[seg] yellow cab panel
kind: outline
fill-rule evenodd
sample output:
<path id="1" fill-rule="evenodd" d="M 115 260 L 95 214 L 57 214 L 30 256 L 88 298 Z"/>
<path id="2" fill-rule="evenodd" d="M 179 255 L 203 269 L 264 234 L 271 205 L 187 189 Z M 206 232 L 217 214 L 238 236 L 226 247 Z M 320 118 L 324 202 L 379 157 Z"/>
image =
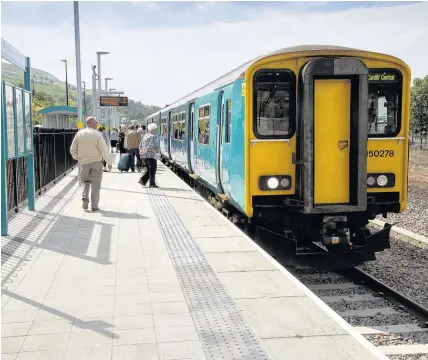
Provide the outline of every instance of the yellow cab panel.
<path id="1" fill-rule="evenodd" d="M 274 61 L 262 64 L 253 68 L 251 72 L 255 77 L 264 78 L 260 83 L 271 81 L 266 79 L 270 76 L 281 78 L 282 74 L 291 82 L 288 89 L 280 89 L 273 95 L 286 102 L 288 109 L 279 109 L 279 100 L 276 104 L 274 99 L 269 104 L 269 108 L 265 109 L 265 113 L 269 113 L 273 117 L 288 116 L 290 123 L 288 129 L 280 127 L 287 121 L 273 120 L 269 123 L 263 117 L 255 119 L 256 123 L 252 122 L 255 106 L 261 106 L 267 101 L 271 93 L 271 89 L 262 85 L 257 90 L 253 88 L 253 75 L 247 75 L 246 88 L 246 94 L 251 94 L 247 100 L 246 109 L 246 116 L 247 122 L 246 126 L 248 145 L 247 180 L 250 203 L 246 210 L 247 214 L 252 212 L 251 201 L 252 196 L 262 195 L 266 196 L 295 194 L 295 166 L 292 162 L 292 155 L 296 150 L 296 139 L 294 135 L 295 123 L 297 88 L 296 61 L 292 59 Z M 264 184 L 260 182 L 262 177 L 276 176 L 280 182 L 285 174 L 291 184 L 281 190 L 271 190 Z M 256 136 L 254 128 L 259 132 Z M 252 102 L 257 102 L 257 105 Z"/>

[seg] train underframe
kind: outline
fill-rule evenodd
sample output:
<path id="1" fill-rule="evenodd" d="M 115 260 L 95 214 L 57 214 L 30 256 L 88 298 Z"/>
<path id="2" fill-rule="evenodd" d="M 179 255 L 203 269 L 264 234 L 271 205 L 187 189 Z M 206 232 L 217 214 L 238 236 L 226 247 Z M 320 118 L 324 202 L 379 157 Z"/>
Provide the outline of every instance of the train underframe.
<path id="1" fill-rule="evenodd" d="M 386 216 L 388 212 L 399 212 L 399 193 L 381 193 L 368 196 L 367 212 L 349 212 L 329 214 L 303 214 L 297 200 L 290 198 L 276 197 L 268 204 L 261 205 L 256 198 L 254 209 L 254 216 L 249 218 L 229 203 L 217 195 L 200 179 L 195 179 L 178 166 L 163 158 L 164 163 L 198 192 L 213 206 L 250 236 L 257 241 L 274 243 L 276 248 L 281 248 L 284 255 L 283 261 L 290 265 L 295 265 L 326 269 L 336 269 L 353 267 L 368 261 L 376 260 L 375 253 L 390 248 L 390 231 L 393 224 L 386 223 L 383 229 L 368 228 L 369 220 L 373 219 L 379 214 Z"/>
<path id="2" fill-rule="evenodd" d="M 287 257 L 288 264 L 302 264 L 318 268 L 332 269 L 352 267 L 376 259 L 375 253 L 386 249 L 390 247 L 389 237 L 392 224 L 386 223 L 383 229 L 368 228 L 369 219 L 373 219 L 375 216 L 366 212 L 358 213 L 312 214 L 306 214 L 285 207 L 282 212 L 272 208 L 258 211 L 257 218 L 248 220 L 254 224 L 250 227 L 257 237 L 269 236 L 276 237 L 276 241 L 283 241 L 285 246 L 284 250 L 290 255 L 296 255 Z"/>

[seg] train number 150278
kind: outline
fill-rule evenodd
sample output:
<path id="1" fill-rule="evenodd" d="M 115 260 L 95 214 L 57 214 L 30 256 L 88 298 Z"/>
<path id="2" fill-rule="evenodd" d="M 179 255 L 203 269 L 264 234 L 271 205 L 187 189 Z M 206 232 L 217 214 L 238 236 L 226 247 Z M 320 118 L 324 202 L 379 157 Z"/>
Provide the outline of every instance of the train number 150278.
<path id="1" fill-rule="evenodd" d="M 394 150 L 368 150 L 368 154 L 367 152 L 368 157 L 394 157 Z"/>

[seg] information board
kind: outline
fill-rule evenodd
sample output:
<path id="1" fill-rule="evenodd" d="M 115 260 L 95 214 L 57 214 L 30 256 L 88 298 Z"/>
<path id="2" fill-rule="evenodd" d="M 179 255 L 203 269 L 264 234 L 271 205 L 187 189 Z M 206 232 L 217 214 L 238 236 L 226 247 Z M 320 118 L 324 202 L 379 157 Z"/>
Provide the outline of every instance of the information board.
<path id="1" fill-rule="evenodd" d="M 18 152 L 18 156 L 19 156 L 23 155 L 25 150 L 24 147 L 25 130 L 24 125 L 23 101 L 23 90 L 16 87 L 15 91 L 16 97 L 15 96 L 16 102 L 16 110 L 17 130 Z"/>
<path id="2" fill-rule="evenodd" d="M 128 97 L 120 96 L 100 96 L 100 106 L 128 106 Z"/>
<path id="3" fill-rule="evenodd" d="M 28 152 L 32 152 L 33 150 L 33 134 L 32 129 L 31 108 L 31 100 L 30 93 L 26 91 L 24 92 L 25 114 L 26 138 L 26 151 Z"/>
<path id="4" fill-rule="evenodd" d="M 7 128 L 7 132 L 8 154 L 8 158 L 12 158 L 16 157 L 16 152 L 15 143 L 16 139 L 15 137 L 14 116 L 14 90 L 12 86 L 6 84 L 5 89 L 6 110 Z"/>

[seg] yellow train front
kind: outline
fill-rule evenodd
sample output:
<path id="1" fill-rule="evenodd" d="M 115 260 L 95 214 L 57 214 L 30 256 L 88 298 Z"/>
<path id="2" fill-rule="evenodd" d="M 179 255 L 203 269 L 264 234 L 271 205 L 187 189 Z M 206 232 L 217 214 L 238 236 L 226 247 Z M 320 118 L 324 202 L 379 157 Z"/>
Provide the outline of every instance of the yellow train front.
<path id="1" fill-rule="evenodd" d="M 404 62 L 392 56 L 336 46 L 308 46 L 286 48 L 247 62 L 223 76 L 149 116 L 146 123 L 156 122 L 160 131 L 160 144 L 163 161 L 189 175 L 190 179 L 211 202 L 238 222 L 245 223 L 249 230 L 269 230 L 289 239 L 283 245 L 291 244 L 287 251 L 296 253 L 308 263 L 323 266 L 351 266 L 375 258 L 375 253 L 389 247 L 390 225 L 378 232 L 367 229 L 368 221 L 380 214 L 404 211 L 407 199 L 408 147 L 410 86 L 410 70 Z"/>
<path id="2" fill-rule="evenodd" d="M 407 199 L 408 148 L 410 87 L 410 68 L 403 62 L 393 56 L 351 49 L 326 46 L 310 46 L 286 49 L 257 60 L 246 70 L 243 91 L 245 98 L 245 161 L 246 165 L 245 212 L 251 222 L 283 234 L 294 243 L 296 253 L 319 264 L 335 266 L 349 266 L 375 259 L 375 253 L 389 247 L 390 224 L 381 230 L 371 231 L 367 228 L 368 220 L 389 212 L 396 213 L 405 210 Z"/>

